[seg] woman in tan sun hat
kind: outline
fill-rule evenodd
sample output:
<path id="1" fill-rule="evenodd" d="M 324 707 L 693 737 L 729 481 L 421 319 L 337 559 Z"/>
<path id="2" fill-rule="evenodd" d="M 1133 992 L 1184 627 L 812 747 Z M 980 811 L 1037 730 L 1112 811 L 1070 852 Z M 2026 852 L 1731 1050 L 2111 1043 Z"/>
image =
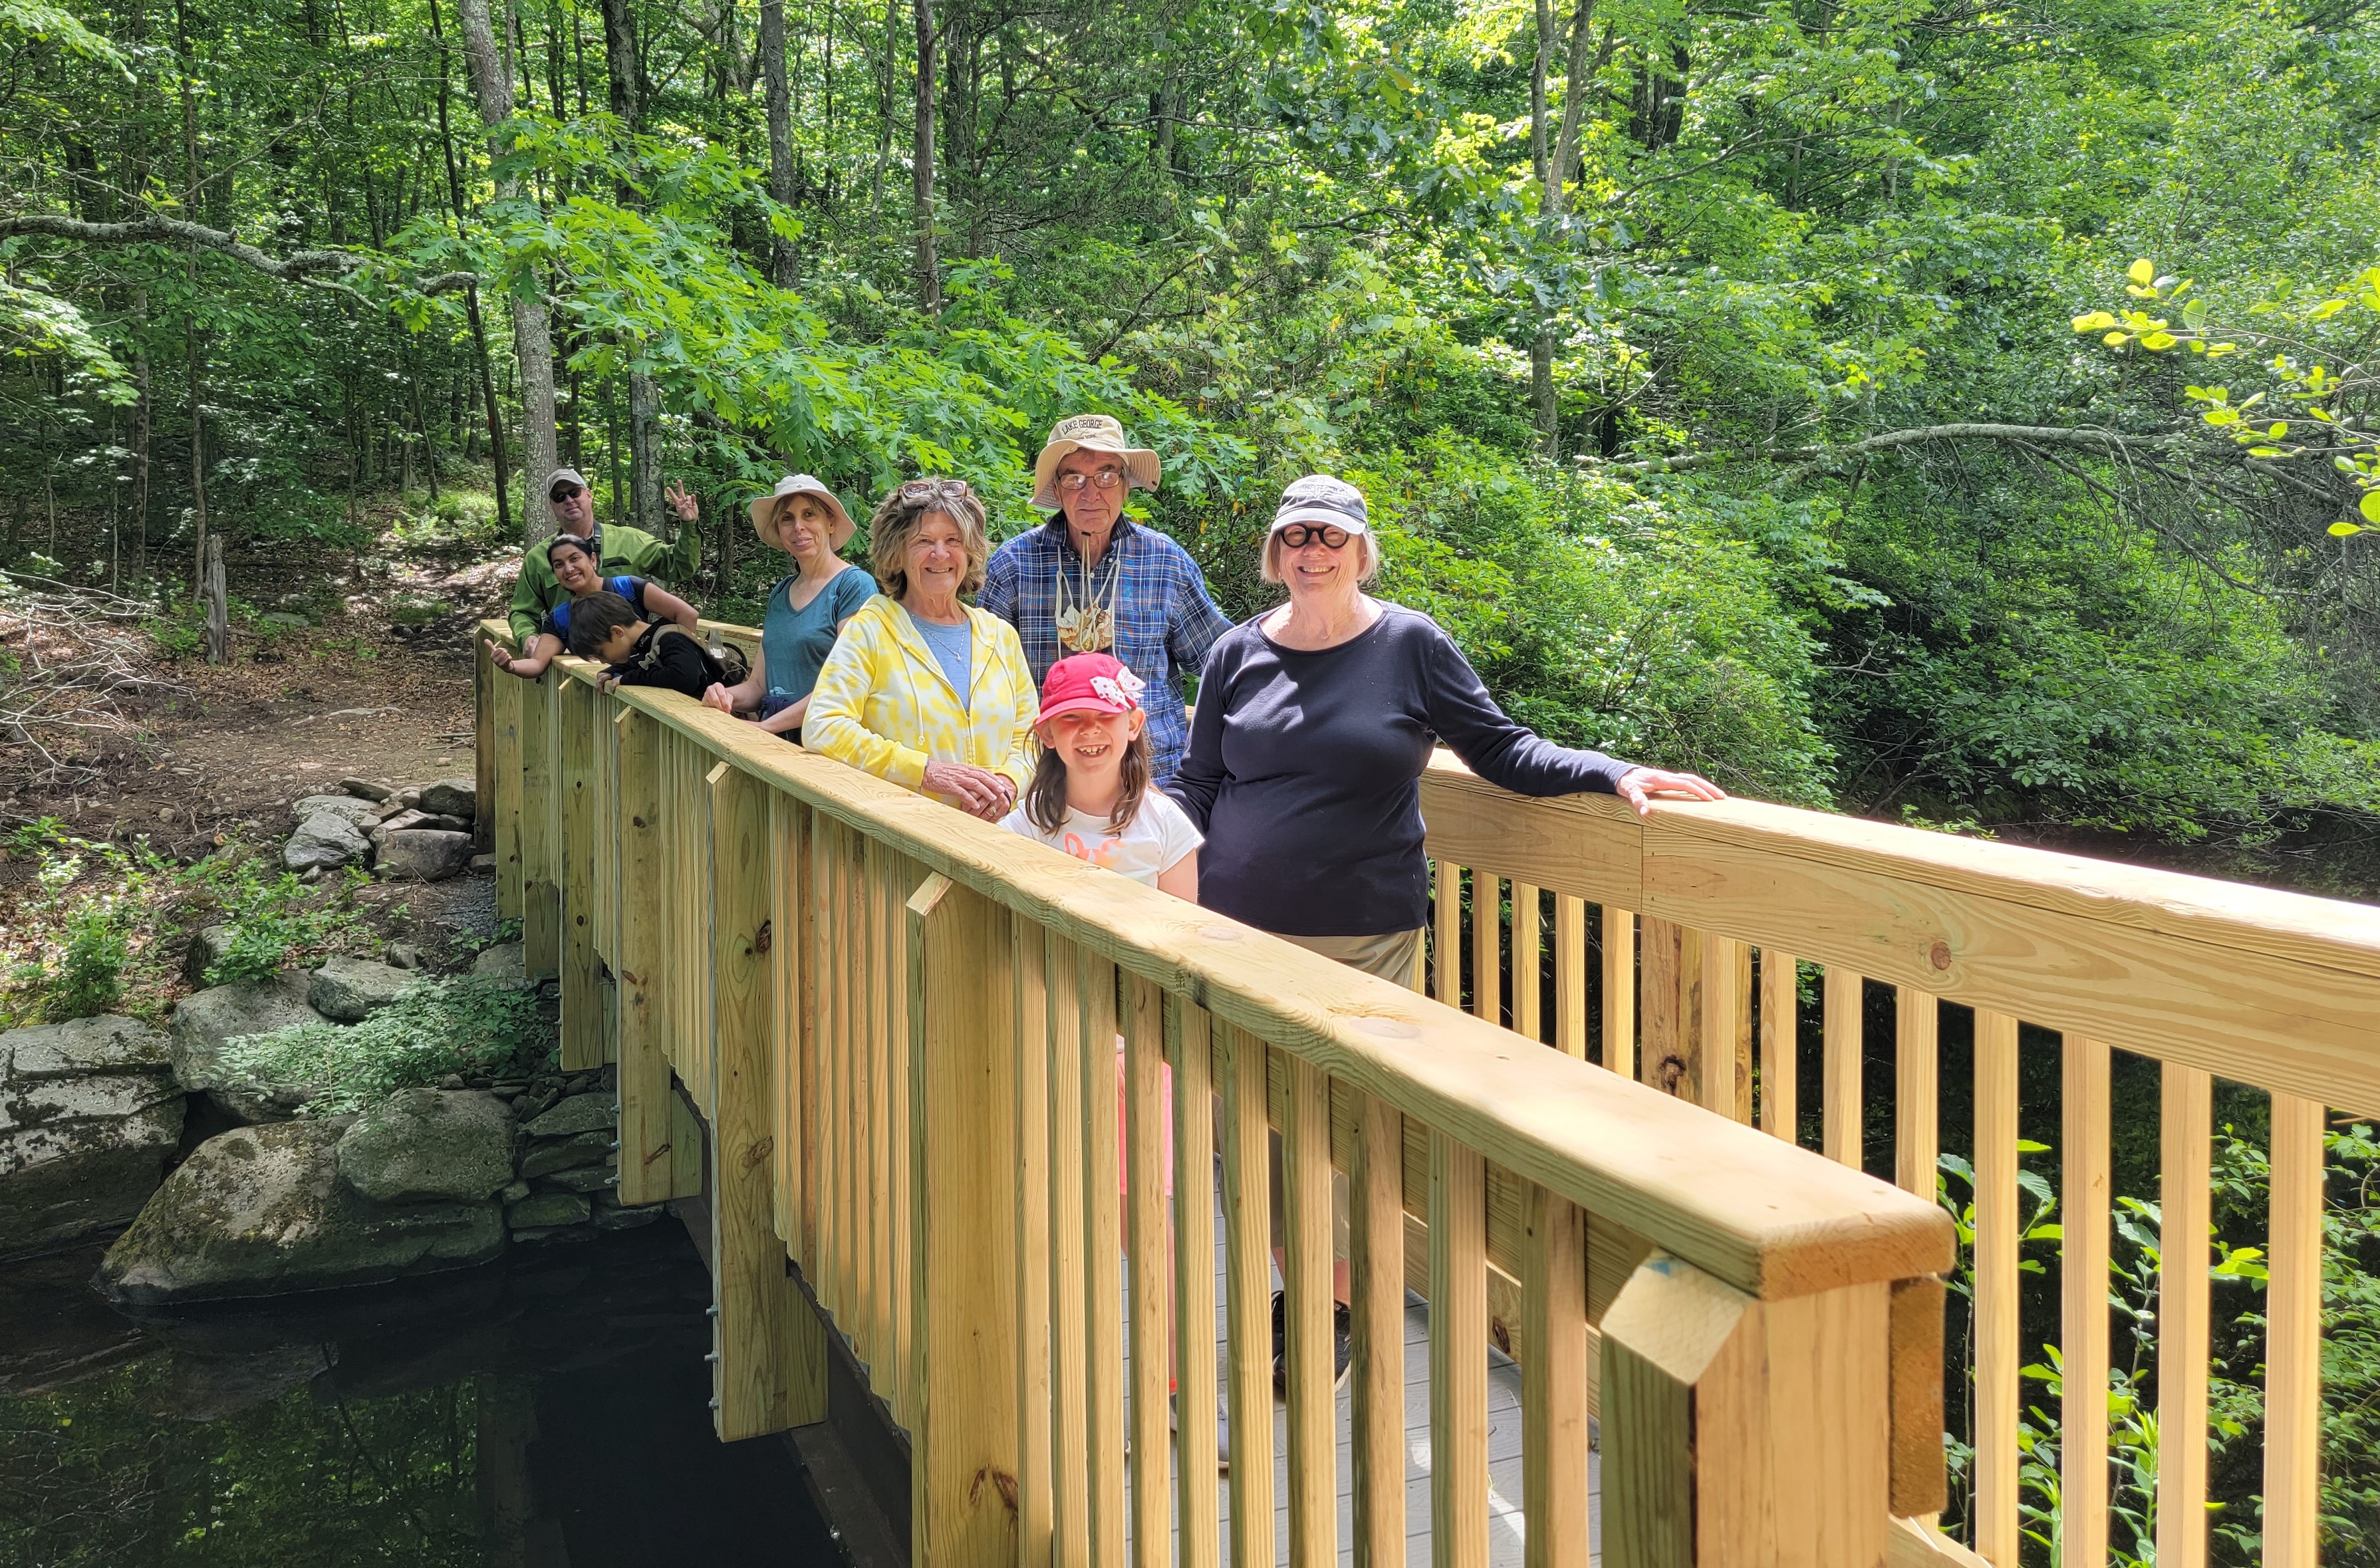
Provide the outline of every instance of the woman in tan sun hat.
<path id="1" fill-rule="evenodd" d="M 1058 420 L 1036 460 L 1033 504 L 1057 513 L 1045 527 L 1028 530 L 1002 546 L 990 564 L 978 604 L 1015 626 L 1037 685 L 1060 659 L 1075 653 L 1108 652 L 1142 679 L 1154 785 L 1169 784 L 1186 745 L 1187 726 L 1182 677 L 1197 674 L 1208 650 L 1231 625 L 1212 602 L 1197 565 L 1172 538 L 1123 517 L 1128 490 L 1158 488 L 1162 470 L 1156 452 L 1131 444 L 1119 421 L 1105 414 L 1078 414 Z"/>
<path id="2" fill-rule="evenodd" d="M 780 579 L 770 593 L 762 624 L 760 653 L 746 680 L 735 686 L 712 685 L 702 698 L 706 704 L 730 712 L 758 712 L 761 729 L 798 740 L 811 693 L 823 662 L 844 626 L 876 590 L 872 576 L 837 555 L 856 528 L 838 497 L 816 477 L 801 473 L 782 479 L 770 494 L 755 498 L 748 505 L 753 526 L 762 541 L 792 557 L 795 569 Z"/>

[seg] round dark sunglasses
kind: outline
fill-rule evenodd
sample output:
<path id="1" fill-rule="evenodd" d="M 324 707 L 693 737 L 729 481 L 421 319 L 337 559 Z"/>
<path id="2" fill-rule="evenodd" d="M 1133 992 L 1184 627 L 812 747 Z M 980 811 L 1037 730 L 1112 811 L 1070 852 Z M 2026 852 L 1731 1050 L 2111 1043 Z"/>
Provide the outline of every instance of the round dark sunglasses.
<path id="1" fill-rule="evenodd" d="M 1298 549 L 1316 540 L 1333 550 L 1343 547 L 1353 536 L 1348 529 L 1332 525 L 1291 524 L 1278 530 L 1278 537 L 1288 548 Z"/>

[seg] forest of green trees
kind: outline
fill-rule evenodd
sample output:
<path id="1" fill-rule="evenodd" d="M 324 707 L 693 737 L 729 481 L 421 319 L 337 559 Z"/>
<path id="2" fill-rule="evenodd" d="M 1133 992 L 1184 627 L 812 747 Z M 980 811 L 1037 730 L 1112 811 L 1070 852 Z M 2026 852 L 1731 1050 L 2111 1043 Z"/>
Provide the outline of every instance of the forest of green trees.
<path id="1" fill-rule="evenodd" d="M 255 561 L 364 546 L 366 506 L 397 493 L 505 540 L 548 527 L 518 480 L 560 459 L 589 471 L 612 515 L 659 522 L 663 476 L 686 478 L 706 501 L 706 606 L 747 614 L 778 567 L 742 541 L 735 497 L 789 467 L 816 470 L 859 501 L 921 469 L 974 478 L 1012 530 L 1028 519 L 1022 467 L 1057 412 L 1111 408 L 1167 457 L 1151 516 L 1191 545 L 1232 612 L 1255 605 L 1254 522 L 1282 479 L 1316 468 L 1355 477 L 1389 522 L 1390 593 L 1440 615 L 1530 723 L 1778 798 L 2105 845 L 2341 892 L 2371 886 L 2380 789 L 2373 541 L 2346 535 L 2361 492 L 2362 353 L 2380 316 L 2370 290 L 2374 30 L 2358 7 L 2210 0 L 1720 5 L 1657 0 L 1008 6 L 1002 0 L 0 0 L 0 553 L 20 568 L 187 596 L 206 531 L 225 540 L 234 598 Z M 2252 449 L 2219 420 L 2256 394 L 2315 417 Z M 2074 325 L 2146 304 L 2168 346 Z"/>
<path id="2" fill-rule="evenodd" d="M 857 507 L 918 472 L 974 480 L 1004 535 L 1028 524 L 1029 460 L 1060 413 L 1110 410 L 1166 460 L 1144 515 L 1188 545 L 1235 616 L 1262 603 L 1255 542 L 1282 481 L 1318 469 L 1354 479 L 1384 525 L 1386 595 L 1439 617 L 1514 713 L 1545 732 L 1787 800 L 2370 898 L 2380 882 L 2380 540 L 2368 359 L 2379 338 L 2380 24 L 2346 0 L 0 0 L 0 570 L 151 599 L 157 627 L 188 628 L 205 540 L 219 539 L 243 614 L 296 564 L 370 557 L 388 526 L 466 540 L 490 558 L 551 529 L 530 476 L 568 462 L 593 480 L 603 515 L 665 532 L 665 479 L 702 497 L 704 610 L 750 620 L 783 563 L 758 557 L 738 501 L 794 468 L 821 474 Z M 2335 1144 L 2325 1561 L 2380 1562 L 2380 1479 L 2369 1461 L 2380 1363 L 2380 1149 L 2362 1131 Z M 2253 1560 L 2253 1311 L 2228 1354 L 2219 1560 Z M 2222 1191 L 2261 1192 L 2255 1106 L 2228 1102 Z M 2035 1466 L 2028 1517 L 2054 1513 L 2055 1470 Z"/>

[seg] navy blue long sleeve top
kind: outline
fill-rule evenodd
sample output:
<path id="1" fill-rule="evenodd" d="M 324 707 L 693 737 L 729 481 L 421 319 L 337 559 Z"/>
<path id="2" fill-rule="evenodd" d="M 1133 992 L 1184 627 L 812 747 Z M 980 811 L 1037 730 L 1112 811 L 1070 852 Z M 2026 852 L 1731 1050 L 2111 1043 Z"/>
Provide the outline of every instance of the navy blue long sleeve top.
<path id="1" fill-rule="evenodd" d="M 1293 936 L 1368 936 L 1419 928 L 1427 915 L 1427 873 L 1418 784 L 1435 742 L 1441 740 L 1481 777 L 1517 793 L 1539 796 L 1613 790 L 1631 764 L 1545 741 L 1504 714 L 1454 642 L 1427 615 L 1385 604 L 1372 626 L 1330 649 L 1305 652 L 1275 644 L 1252 619 L 1219 638 L 1205 662 L 1187 750 L 1172 791 L 1207 837 L 1199 866 L 1200 904 L 1260 929 Z"/>

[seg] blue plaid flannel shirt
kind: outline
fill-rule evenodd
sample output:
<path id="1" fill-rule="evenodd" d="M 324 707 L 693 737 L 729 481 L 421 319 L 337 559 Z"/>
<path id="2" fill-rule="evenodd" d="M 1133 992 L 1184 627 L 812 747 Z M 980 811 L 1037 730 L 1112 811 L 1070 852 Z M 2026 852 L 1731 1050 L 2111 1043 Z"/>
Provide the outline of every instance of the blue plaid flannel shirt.
<path id="1" fill-rule="evenodd" d="M 1120 517 L 1108 552 L 1089 577 L 1092 598 L 1104 604 L 1114 572 L 1123 575 L 1115 588 L 1116 644 L 1109 650 L 1148 685 L 1141 698 L 1152 747 L 1152 784 L 1171 782 L 1186 747 L 1187 719 L 1181 675 L 1198 673 L 1211 646 L 1232 625 L 1208 596 L 1202 574 L 1186 552 L 1167 535 Z M 1048 523 L 1007 541 L 992 556 L 978 603 L 1016 627 L 1037 687 L 1062 653 L 1056 625 L 1062 575 L 1068 585 L 1067 602 L 1078 597 L 1084 566 L 1061 514 Z"/>

